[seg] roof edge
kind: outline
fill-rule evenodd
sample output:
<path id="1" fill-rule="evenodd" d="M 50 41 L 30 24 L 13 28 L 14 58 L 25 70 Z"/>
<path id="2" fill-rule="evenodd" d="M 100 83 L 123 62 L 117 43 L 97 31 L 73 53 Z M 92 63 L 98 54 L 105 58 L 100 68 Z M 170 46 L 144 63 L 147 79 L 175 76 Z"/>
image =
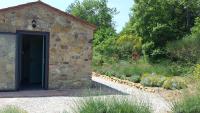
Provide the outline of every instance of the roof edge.
<path id="1" fill-rule="evenodd" d="M 63 11 L 61 11 L 61 10 L 47 4 L 41 1 L 37 1 L 35 2 L 31 2 L 23 4 L 17 5 L 18 6 L 13 6 L 5 8 L 0 9 L 0 12 L 9 11 L 16 10 L 20 8 L 22 8 L 36 4 L 41 4 L 45 6 L 50 8 L 56 12 L 61 14 L 65 16 L 71 17 L 71 18 L 84 24 L 90 27 L 94 30 L 96 30 L 96 25 L 89 23 L 89 22 L 82 19 L 78 17 L 72 15 Z"/>

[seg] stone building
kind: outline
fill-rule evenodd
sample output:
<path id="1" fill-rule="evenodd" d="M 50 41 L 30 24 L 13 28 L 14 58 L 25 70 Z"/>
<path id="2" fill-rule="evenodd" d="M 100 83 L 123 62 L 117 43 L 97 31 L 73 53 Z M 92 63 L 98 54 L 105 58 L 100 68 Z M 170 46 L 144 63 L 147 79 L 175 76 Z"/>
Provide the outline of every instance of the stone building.
<path id="1" fill-rule="evenodd" d="M 40 1 L 36 1 L 38 2 L 33 2 L 3 9 L 0 9 L 0 90 L 2 91 L 9 90 L 7 91 L 26 89 L 55 89 L 78 88 L 86 87 L 90 86 L 91 80 L 90 76 L 91 74 L 92 46 L 93 31 L 95 30 L 95 26 L 89 23 L 71 15 L 61 11 L 44 3 Z"/>

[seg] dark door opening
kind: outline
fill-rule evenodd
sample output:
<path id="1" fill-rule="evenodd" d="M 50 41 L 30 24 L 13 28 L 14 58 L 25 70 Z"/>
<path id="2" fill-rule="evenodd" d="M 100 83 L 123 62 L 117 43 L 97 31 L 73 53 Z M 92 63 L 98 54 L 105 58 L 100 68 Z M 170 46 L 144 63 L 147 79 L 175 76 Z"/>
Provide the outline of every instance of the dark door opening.
<path id="1" fill-rule="evenodd" d="M 20 46 L 21 44 L 20 51 L 19 62 L 20 66 L 19 75 L 19 88 L 22 90 L 31 89 L 46 89 L 47 84 L 46 79 L 47 81 L 47 75 L 46 71 L 48 63 L 46 59 L 47 59 L 47 46 L 46 48 L 47 42 L 46 44 L 47 36 L 43 35 L 33 34 L 21 34 L 20 37 Z"/>

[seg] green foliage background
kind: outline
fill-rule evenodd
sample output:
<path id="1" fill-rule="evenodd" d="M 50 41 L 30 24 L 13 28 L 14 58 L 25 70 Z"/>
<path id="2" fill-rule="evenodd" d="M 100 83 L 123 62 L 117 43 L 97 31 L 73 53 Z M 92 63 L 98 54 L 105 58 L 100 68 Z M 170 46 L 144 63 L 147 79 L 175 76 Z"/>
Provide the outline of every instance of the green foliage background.
<path id="1" fill-rule="evenodd" d="M 149 74 L 153 73 L 164 76 L 184 76 L 193 74 L 194 66 L 200 62 L 200 17 L 200 0 L 134 0 L 133 6 L 130 10 L 130 19 L 120 33 L 116 33 L 113 18 L 119 12 L 114 8 L 107 7 L 107 0 L 84 0 L 81 2 L 77 0 L 67 8 L 67 12 L 86 20 L 96 25 L 97 29 L 94 35 L 93 46 L 93 62 L 94 70 L 107 75 L 138 82 L 141 80 L 141 76 L 147 72 Z M 172 79 L 165 83 L 167 87 L 175 83 L 180 83 L 177 79 Z M 124 61 L 127 65 L 120 64 Z M 115 66 L 120 65 L 117 69 Z M 149 64 L 149 67 L 144 66 Z"/>

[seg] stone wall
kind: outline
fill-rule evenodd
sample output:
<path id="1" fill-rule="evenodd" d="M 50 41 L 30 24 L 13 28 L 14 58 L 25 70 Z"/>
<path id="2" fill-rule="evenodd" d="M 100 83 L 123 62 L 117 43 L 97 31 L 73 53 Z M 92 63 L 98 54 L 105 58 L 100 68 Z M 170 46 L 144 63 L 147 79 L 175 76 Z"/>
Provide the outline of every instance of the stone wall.
<path id="1" fill-rule="evenodd" d="M 0 89 L 5 90 L 14 90 L 15 88 L 15 75 L 14 77 L 15 73 L 15 52 L 16 48 L 15 41 L 16 40 L 15 35 L 11 35 L 11 34 L 8 35 L 4 34 L 0 34 Z"/>
<path id="2" fill-rule="evenodd" d="M 90 26 L 75 20 L 71 17 L 62 14 L 49 7 L 43 5 L 43 4 L 38 3 L 33 5 L 16 10 L 11 10 L 0 12 L 0 32 L 16 32 L 16 30 L 38 31 L 43 32 L 50 32 L 49 65 L 49 88 L 52 89 L 78 88 L 83 87 L 90 85 L 91 79 L 90 80 L 91 70 L 92 48 L 91 42 L 93 35 L 93 30 Z M 35 28 L 32 27 L 32 22 L 33 18 L 37 23 L 37 27 Z M 1 78 L 5 74 L 1 73 Z M 12 73 L 10 73 L 10 76 L 13 76 Z M 2 87 L 0 83 L 0 89 Z M 11 78 L 6 78 L 9 79 Z"/>

